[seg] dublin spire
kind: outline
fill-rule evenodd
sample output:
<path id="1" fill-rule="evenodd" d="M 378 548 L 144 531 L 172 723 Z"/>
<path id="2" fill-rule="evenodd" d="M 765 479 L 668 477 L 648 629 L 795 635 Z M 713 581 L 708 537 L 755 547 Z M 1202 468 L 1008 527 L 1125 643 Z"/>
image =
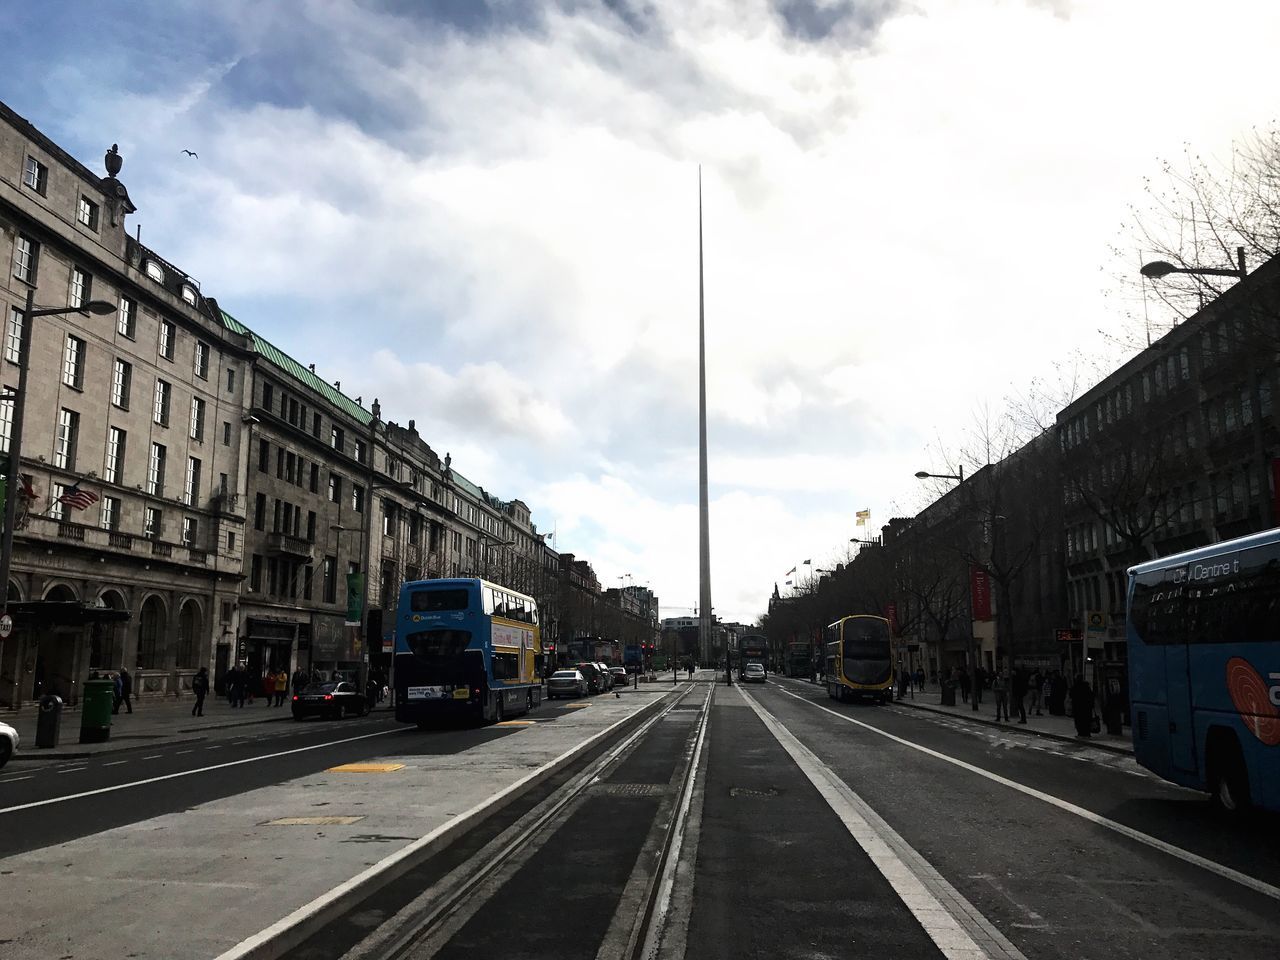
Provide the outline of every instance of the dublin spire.
<path id="1" fill-rule="evenodd" d="M 713 656 L 713 614 L 710 583 L 708 484 L 706 410 L 705 313 L 703 262 L 701 169 L 699 165 L 698 177 L 699 291 L 699 521 L 700 525 L 699 558 L 700 587 L 699 594 L 699 641 L 700 653 L 705 662 Z"/>

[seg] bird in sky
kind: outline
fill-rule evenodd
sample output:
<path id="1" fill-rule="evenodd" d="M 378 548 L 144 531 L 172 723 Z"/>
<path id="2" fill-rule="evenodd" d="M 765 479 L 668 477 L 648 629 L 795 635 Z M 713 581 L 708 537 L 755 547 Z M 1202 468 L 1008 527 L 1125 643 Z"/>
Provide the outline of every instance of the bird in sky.
<path id="1" fill-rule="evenodd" d="M 198 154 L 188 149 L 183 149 L 182 152 L 187 155 L 194 158 L 198 159 Z"/>

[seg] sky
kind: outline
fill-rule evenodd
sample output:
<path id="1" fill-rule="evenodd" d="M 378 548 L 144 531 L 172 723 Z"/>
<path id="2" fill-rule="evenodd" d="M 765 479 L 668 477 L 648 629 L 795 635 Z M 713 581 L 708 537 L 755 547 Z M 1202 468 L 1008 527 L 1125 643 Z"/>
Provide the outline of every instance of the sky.
<path id="1" fill-rule="evenodd" d="M 1275 120 L 1274 39 L 1280 35 L 1280 3 L 1164 0 L 785 0 L 328 0 L 104 3 L 67 0 L 10 10 L 0 98 L 96 171 L 108 145 L 118 143 L 143 242 L 196 278 L 231 313 L 353 396 L 379 397 L 385 419 L 409 421 L 465 475 L 499 497 L 523 499 L 559 549 L 590 560 L 603 585 L 647 584 L 659 594 L 663 616 L 689 616 L 698 597 L 697 464 L 698 175 L 701 167 L 707 322 L 712 594 L 717 617 L 753 623 L 775 588 L 831 566 L 892 516 L 915 514 L 934 494 L 912 474 L 955 466 L 976 421 L 1076 357 L 1112 364 L 1122 308 L 1114 296 L 1115 242 L 1161 160 L 1184 150 L 1226 157 L 1233 139 Z"/>

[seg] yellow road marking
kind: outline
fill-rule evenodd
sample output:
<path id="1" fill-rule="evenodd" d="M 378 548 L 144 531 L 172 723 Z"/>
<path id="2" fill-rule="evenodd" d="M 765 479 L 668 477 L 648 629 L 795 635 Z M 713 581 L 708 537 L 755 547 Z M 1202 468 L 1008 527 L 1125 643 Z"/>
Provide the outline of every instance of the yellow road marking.
<path id="1" fill-rule="evenodd" d="M 567 707 L 572 708 L 585 708 L 590 706 L 592 704 L 583 702 L 579 702 L 577 703 L 572 703 L 566 704 Z"/>
<path id="2" fill-rule="evenodd" d="M 315 816 L 285 817 L 266 821 L 261 825 L 350 825 L 362 820 L 364 816 L 341 816 L 331 815 L 329 816 Z"/>
<path id="3" fill-rule="evenodd" d="M 329 768 L 327 772 L 364 773 L 389 773 L 403 769 L 405 765 L 400 763 L 350 763 Z"/>
<path id="4" fill-rule="evenodd" d="M 495 723 L 495 726 L 504 727 L 517 727 L 534 725 L 535 721 L 531 720 L 507 720 Z"/>

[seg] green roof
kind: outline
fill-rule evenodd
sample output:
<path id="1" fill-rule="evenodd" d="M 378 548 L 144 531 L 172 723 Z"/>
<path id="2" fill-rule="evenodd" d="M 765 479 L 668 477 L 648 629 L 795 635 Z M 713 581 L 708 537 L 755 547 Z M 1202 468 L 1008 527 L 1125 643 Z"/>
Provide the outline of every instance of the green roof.
<path id="1" fill-rule="evenodd" d="M 230 330 L 248 337 L 255 352 L 318 393 L 363 425 L 368 425 L 372 419 L 372 413 L 277 347 L 245 326 L 224 310 L 220 310 L 223 323 Z"/>
<path id="2" fill-rule="evenodd" d="M 478 500 L 483 500 L 484 496 L 481 489 L 455 470 L 451 470 L 452 481 L 465 492 Z"/>

